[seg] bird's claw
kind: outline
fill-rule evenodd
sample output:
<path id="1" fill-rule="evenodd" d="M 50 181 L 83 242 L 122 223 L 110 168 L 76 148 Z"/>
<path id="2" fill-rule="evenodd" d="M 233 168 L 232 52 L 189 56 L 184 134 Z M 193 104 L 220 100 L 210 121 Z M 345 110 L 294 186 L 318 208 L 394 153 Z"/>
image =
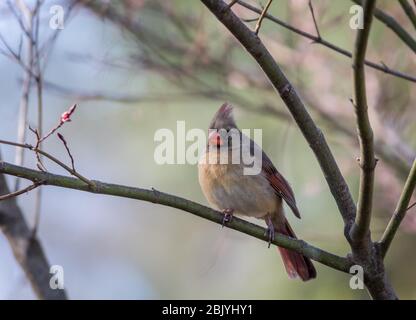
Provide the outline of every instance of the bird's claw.
<path id="1" fill-rule="evenodd" d="M 270 218 L 266 219 L 267 227 L 265 234 L 268 238 L 268 248 L 270 248 L 271 244 L 275 239 L 275 229 L 273 224 Z"/>
<path id="2" fill-rule="evenodd" d="M 235 210 L 231 209 L 225 209 L 224 211 L 223 209 L 223 214 L 222 227 L 224 227 L 226 223 L 228 223 L 232 221 L 233 215 L 233 211 Z"/>
<path id="3" fill-rule="evenodd" d="M 268 227 L 265 233 L 266 234 L 264 235 L 268 237 L 268 248 L 270 248 L 271 244 L 275 239 L 275 231 L 273 227 Z"/>

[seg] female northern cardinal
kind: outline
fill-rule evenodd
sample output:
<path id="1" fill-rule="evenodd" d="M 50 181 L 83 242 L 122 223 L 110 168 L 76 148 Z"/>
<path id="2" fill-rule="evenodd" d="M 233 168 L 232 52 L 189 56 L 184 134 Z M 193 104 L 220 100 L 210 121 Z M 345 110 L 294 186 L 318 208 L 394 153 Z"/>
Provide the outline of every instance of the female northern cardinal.
<path id="1" fill-rule="evenodd" d="M 224 213 L 224 223 L 230 220 L 233 214 L 237 214 L 264 219 L 268 227 L 269 241 L 273 240 L 275 231 L 293 238 L 297 238 L 284 215 L 282 197 L 289 206 L 297 218 L 301 218 L 297 208 L 293 192 L 289 184 L 285 179 L 276 169 L 271 161 L 256 143 L 240 132 L 235 123 L 232 112 L 232 106 L 226 103 L 219 108 L 210 125 L 210 132 L 206 151 L 199 161 L 199 182 L 206 198 L 210 204 Z M 316 277 L 316 271 L 310 259 L 296 252 L 279 247 L 280 252 L 287 272 L 290 278 L 300 277 L 304 282 Z M 254 161 L 258 160 L 261 166 L 260 173 L 256 175 L 246 175 L 244 171 L 245 165 L 243 161 L 231 161 L 231 151 L 240 150 L 239 157 L 243 157 L 245 152 L 256 155 L 256 148 L 259 152 Z M 248 144 L 243 142 L 248 140 Z"/>

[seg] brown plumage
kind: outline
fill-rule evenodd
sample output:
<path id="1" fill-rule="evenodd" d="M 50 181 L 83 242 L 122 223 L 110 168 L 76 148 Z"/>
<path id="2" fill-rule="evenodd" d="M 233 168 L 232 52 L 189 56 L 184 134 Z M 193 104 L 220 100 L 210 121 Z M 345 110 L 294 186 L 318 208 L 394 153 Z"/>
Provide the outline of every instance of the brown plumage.
<path id="1" fill-rule="evenodd" d="M 242 138 L 243 135 L 236 126 L 232 112 L 232 106 L 225 102 L 217 112 L 210 125 L 210 129 L 219 130 L 210 132 L 206 152 L 201 158 L 198 166 L 199 174 L 199 181 L 204 194 L 210 204 L 227 215 L 232 214 L 254 217 L 265 220 L 269 230 L 269 235 L 272 239 L 275 231 L 291 237 L 296 238 L 284 214 L 282 199 L 286 202 L 296 216 L 300 219 L 300 214 L 296 204 L 294 194 L 288 182 L 277 170 L 271 161 L 258 145 L 247 137 Z M 292 278 L 299 277 L 305 281 L 316 277 L 316 271 L 311 261 L 299 253 L 279 247 L 280 252 L 288 275 Z M 236 150 L 241 150 L 240 158 L 246 153 L 253 157 L 254 161 L 258 161 L 261 165 L 260 173 L 255 175 L 246 175 L 244 170 L 245 166 L 243 163 L 231 163 L 231 153 Z M 219 162 L 221 158 L 229 161 L 227 163 Z"/>

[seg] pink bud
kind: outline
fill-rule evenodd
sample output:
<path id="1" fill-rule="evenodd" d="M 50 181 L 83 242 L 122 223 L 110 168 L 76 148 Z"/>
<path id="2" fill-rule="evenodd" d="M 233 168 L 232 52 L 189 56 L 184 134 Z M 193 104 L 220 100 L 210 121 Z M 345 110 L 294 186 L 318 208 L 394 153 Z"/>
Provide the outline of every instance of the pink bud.
<path id="1" fill-rule="evenodd" d="M 71 121 L 70 117 L 71 117 L 72 114 L 75 110 L 77 105 L 75 103 L 71 108 L 66 111 L 63 114 L 62 112 L 61 119 L 61 123 L 63 123 Z"/>

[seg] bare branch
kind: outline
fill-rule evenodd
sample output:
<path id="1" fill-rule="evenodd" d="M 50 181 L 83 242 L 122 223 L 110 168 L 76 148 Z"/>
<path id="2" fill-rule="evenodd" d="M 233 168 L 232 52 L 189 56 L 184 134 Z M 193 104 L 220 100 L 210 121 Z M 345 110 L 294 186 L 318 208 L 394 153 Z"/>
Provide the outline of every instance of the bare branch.
<path id="1" fill-rule="evenodd" d="M 396 34 L 415 54 L 416 52 L 416 41 L 398 22 L 391 16 L 387 14 L 381 10 L 375 7 L 374 11 L 374 15 L 378 20 L 384 24 Z M 354 2 L 362 6 L 363 4 L 363 0 L 351 0 Z"/>
<path id="2" fill-rule="evenodd" d="M 409 206 L 409 203 L 416 186 L 416 159 L 415 159 L 407 179 L 393 215 L 392 216 L 388 225 L 380 241 L 380 244 L 382 248 L 382 252 L 383 256 L 385 256 L 391 244 L 398 229 L 408 210 L 412 208 L 416 203 Z"/>
<path id="3" fill-rule="evenodd" d="M 416 14 L 414 10 L 407 0 L 399 0 L 400 5 L 401 5 L 403 10 L 406 14 L 416 30 Z"/>
<path id="4" fill-rule="evenodd" d="M 272 0 L 269 0 L 268 2 L 261 13 L 259 18 L 257 22 L 255 27 L 255 31 L 254 31 L 256 35 L 258 34 L 261 27 L 261 25 L 266 13 L 270 6 L 272 2 Z"/>
<path id="5" fill-rule="evenodd" d="M 321 39 L 321 37 L 318 25 L 315 17 L 314 10 L 312 2 L 312 0 L 309 0 L 309 1 L 308 5 L 313 19 L 313 21 L 316 31 L 318 38 Z"/>
<path id="6" fill-rule="evenodd" d="M 74 159 L 72 155 L 65 139 L 63 135 L 59 133 L 57 133 L 57 135 L 61 141 L 62 141 L 67 152 L 71 160 L 71 162 L 72 170 L 75 171 Z"/>
<path id="7" fill-rule="evenodd" d="M 0 172 L 6 174 L 15 175 L 33 181 L 44 181 L 45 184 L 101 194 L 135 199 L 159 204 L 183 210 L 222 225 L 223 223 L 223 214 L 217 211 L 186 199 L 158 191 L 154 189 L 150 190 L 107 183 L 93 180 L 96 188 L 92 189 L 77 179 L 38 171 L 18 166 L 0 160 Z M 347 259 L 333 254 L 313 246 L 302 240 L 298 240 L 278 234 L 276 236 L 272 243 L 278 246 L 293 250 L 302 254 L 314 260 L 337 270 L 349 273 L 351 262 Z M 238 218 L 234 217 L 226 226 L 230 228 L 247 234 L 268 243 L 269 239 L 265 233 L 266 229 Z"/>
<path id="8" fill-rule="evenodd" d="M 49 284 L 50 278 L 50 267 L 41 244 L 37 238 L 33 238 L 30 230 L 21 211 L 16 202 L 16 198 L 10 198 L 0 202 L 0 227 L 10 244 L 13 253 L 17 261 L 22 268 L 36 296 L 41 299 L 66 299 L 66 295 L 65 290 L 60 289 L 56 290 L 51 289 Z M 0 194 L 9 194 L 10 192 L 4 175 L 0 173 Z"/>
<path id="9" fill-rule="evenodd" d="M 32 16 L 34 20 L 33 27 L 33 38 L 35 56 L 34 67 L 36 71 L 37 76 L 35 79 L 36 84 L 37 104 L 37 130 L 40 137 L 42 137 L 43 133 L 43 76 L 41 70 L 41 64 L 39 52 L 39 22 L 40 18 L 39 13 L 43 0 L 36 0 L 35 6 L 32 12 Z M 40 221 L 41 209 L 42 189 L 40 188 L 36 190 L 35 210 L 34 214 L 35 220 L 33 231 L 33 238 L 36 234 Z M 37 148 L 41 147 L 42 140 L 38 140 Z M 39 156 L 39 161 L 41 161 L 41 156 L 37 155 Z"/>
<path id="10" fill-rule="evenodd" d="M 34 148 L 33 146 L 33 150 L 35 151 L 37 162 L 37 167 L 42 171 L 47 171 L 46 168 L 42 162 L 40 155 L 38 151 L 39 147 L 39 142 L 41 138 L 37 129 L 33 129 L 30 125 L 29 127 L 29 129 L 36 137 L 36 144 Z"/>
<path id="11" fill-rule="evenodd" d="M 36 146 L 32 149 L 35 151 L 37 162 L 37 167 L 42 171 L 47 171 L 45 166 L 43 165 L 40 154 L 39 153 L 39 147 L 41 138 L 38 130 L 36 129 L 34 129 L 29 126 L 29 130 L 36 135 Z"/>
<path id="12" fill-rule="evenodd" d="M 36 188 L 42 184 L 42 182 L 35 182 L 31 185 L 30 185 L 27 187 L 20 190 L 3 195 L 0 195 L 0 201 L 6 200 L 20 195 L 28 192 Z"/>
<path id="13" fill-rule="evenodd" d="M 357 34 L 353 59 L 355 108 L 360 146 L 360 165 L 361 169 L 359 195 L 358 199 L 356 220 L 353 228 L 351 231 L 351 237 L 355 243 L 363 243 L 365 238 L 369 233 L 369 228 L 371 220 L 372 203 L 373 199 L 374 177 L 376 162 L 374 151 L 374 140 L 371 126 L 368 115 L 368 108 L 367 104 L 364 62 L 371 26 L 375 4 L 375 0 L 366 0 L 364 7 L 364 25 L 363 29 L 358 29 Z"/>
<path id="14" fill-rule="evenodd" d="M 31 145 L 27 144 L 23 144 L 2 140 L 0 140 L 0 144 L 2 144 L 14 146 L 28 149 L 40 154 L 51 160 L 64 169 L 72 175 L 73 175 L 82 181 L 86 184 L 91 188 L 95 187 L 94 183 L 80 174 L 76 171 L 69 167 L 59 160 L 53 156 L 46 152 Z M 46 172 L 46 170 L 42 170 L 40 171 Z"/>
<path id="15" fill-rule="evenodd" d="M 347 57 L 352 58 L 352 53 L 345 49 L 341 48 L 330 42 L 318 37 L 314 35 L 296 28 L 277 18 L 268 14 L 265 14 L 265 18 L 295 33 L 311 40 L 315 43 L 322 45 L 338 53 Z M 385 65 L 384 63 L 380 64 L 367 60 L 365 60 L 365 64 L 370 67 L 382 72 L 388 74 L 407 80 L 412 82 L 416 82 L 416 77 L 411 75 L 406 74 L 392 69 Z M 263 11 L 255 7 L 240 0 L 238 0 L 238 4 L 248 9 L 253 12 L 260 14 Z"/>

